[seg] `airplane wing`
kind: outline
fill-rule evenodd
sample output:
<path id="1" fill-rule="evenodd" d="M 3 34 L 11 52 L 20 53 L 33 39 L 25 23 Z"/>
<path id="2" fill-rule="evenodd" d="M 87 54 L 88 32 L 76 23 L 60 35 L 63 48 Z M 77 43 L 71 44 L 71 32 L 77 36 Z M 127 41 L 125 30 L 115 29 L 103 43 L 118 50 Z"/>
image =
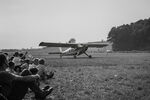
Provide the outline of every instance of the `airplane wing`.
<path id="1" fill-rule="evenodd" d="M 109 43 L 56 43 L 46 42 L 42 42 L 38 45 L 41 46 L 54 47 L 69 47 L 76 48 L 81 46 L 81 47 L 85 45 L 85 46 L 92 47 L 104 47 L 109 45 Z"/>
<path id="2" fill-rule="evenodd" d="M 77 44 L 69 43 L 56 43 L 46 42 L 42 42 L 38 45 L 41 46 L 54 47 L 75 47 L 73 48 L 77 47 Z"/>

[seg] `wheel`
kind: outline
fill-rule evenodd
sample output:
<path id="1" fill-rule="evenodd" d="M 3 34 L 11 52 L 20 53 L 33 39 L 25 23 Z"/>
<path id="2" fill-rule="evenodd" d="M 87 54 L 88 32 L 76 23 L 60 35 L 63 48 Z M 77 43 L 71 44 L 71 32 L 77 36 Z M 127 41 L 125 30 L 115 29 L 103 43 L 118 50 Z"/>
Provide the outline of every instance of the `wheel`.
<path id="1" fill-rule="evenodd" d="M 75 54 L 74 56 L 75 60 L 77 58 Z"/>
<path id="2" fill-rule="evenodd" d="M 92 58 L 92 56 L 90 55 L 87 57 Z"/>

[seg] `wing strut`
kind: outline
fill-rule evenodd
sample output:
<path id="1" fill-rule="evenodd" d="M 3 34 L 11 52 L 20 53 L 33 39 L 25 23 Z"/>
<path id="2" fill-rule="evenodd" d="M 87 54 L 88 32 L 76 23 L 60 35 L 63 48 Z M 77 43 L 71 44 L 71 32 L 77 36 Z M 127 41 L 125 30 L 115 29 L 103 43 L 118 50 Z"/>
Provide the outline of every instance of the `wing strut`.
<path id="1" fill-rule="evenodd" d="M 84 54 L 90 58 L 92 58 L 92 56 L 87 54 L 86 51 Z"/>

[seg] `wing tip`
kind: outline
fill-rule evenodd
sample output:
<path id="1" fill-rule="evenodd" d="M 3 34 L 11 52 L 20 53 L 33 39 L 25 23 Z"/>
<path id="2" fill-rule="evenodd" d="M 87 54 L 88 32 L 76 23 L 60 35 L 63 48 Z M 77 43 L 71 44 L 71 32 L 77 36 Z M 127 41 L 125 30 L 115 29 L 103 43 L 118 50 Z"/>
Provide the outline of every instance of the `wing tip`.
<path id="1" fill-rule="evenodd" d="M 45 42 L 40 42 L 39 46 L 43 46 L 43 43 Z"/>

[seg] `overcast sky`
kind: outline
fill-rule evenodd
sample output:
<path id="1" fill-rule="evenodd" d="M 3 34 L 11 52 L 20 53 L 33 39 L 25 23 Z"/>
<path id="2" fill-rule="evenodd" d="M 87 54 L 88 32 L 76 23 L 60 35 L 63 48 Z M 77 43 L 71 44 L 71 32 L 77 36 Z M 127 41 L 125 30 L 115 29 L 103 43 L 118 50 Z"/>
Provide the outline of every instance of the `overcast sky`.
<path id="1" fill-rule="evenodd" d="M 113 26 L 118 26 L 124 24 L 129 24 L 132 22 L 138 21 L 140 19 L 146 19 L 150 17 L 150 0 L 0 0 L 0 49 L 5 48 L 23 48 L 38 47 L 38 45 L 41 41 L 48 42 L 67 42 L 71 38 L 75 38 L 77 42 L 86 42 L 99 41 L 102 39 L 106 40 L 108 34 L 110 30 Z"/>

